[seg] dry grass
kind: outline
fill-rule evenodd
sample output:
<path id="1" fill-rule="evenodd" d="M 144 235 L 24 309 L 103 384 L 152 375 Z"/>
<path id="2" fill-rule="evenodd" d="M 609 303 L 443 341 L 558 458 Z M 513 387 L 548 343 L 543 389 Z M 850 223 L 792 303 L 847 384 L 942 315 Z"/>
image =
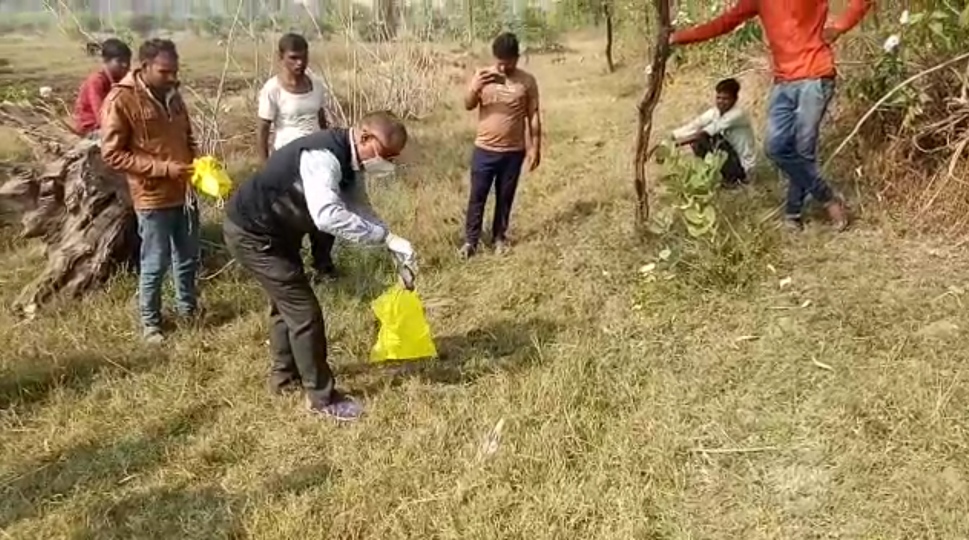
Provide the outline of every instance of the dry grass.
<path id="1" fill-rule="evenodd" d="M 340 246 L 338 258 L 350 277 L 319 292 L 328 320 L 332 358 L 342 385 L 365 399 L 370 416 L 356 425 L 340 426 L 302 414 L 297 398 L 270 398 L 263 390 L 268 361 L 263 300 L 254 282 L 232 270 L 202 285 L 211 316 L 200 330 L 180 329 L 165 350 L 145 348 L 137 339 L 132 277 L 122 275 L 109 289 L 23 325 L 0 312 L 0 535 L 12 538 L 525 538 L 746 538 L 969 538 L 969 439 L 966 408 L 966 255 L 930 240 L 904 241 L 865 226 L 837 238 L 819 229 L 777 245 L 774 274 L 744 294 L 692 290 L 676 281 L 645 283 L 637 270 L 657 249 L 632 238 L 633 203 L 629 157 L 638 71 L 602 76 L 603 67 L 568 55 L 564 64 L 533 57 L 530 67 L 542 83 L 548 138 L 543 168 L 523 181 L 512 226 L 518 249 L 505 260 L 486 255 L 465 265 L 452 257 L 462 221 L 473 120 L 453 107 L 418 125 L 405 185 L 374 185 L 376 203 L 399 233 L 414 240 L 424 261 L 421 285 L 444 359 L 409 370 L 374 369 L 365 360 L 375 332 L 367 303 L 393 279 L 380 255 Z M 658 127 L 669 127 L 709 99 L 712 74 L 682 74 L 658 110 Z M 7 304 L 43 258 L 34 246 L 10 241 L 0 265 L 0 300 Z M 759 215 L 779 201 L 779 187 L 771 176 L 740 198 Z M 496 451 L 484 442 L 500 421 L 504 425 Z M 777 280 L 790 276 L 794 284 L 781 290 Z"/>

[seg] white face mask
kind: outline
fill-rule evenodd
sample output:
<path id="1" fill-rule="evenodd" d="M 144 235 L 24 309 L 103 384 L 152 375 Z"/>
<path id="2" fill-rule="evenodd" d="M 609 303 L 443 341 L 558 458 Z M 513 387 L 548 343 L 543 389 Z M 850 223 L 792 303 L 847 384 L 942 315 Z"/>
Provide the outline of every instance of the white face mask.
<path id="1" fill-rule="evenodd" d="M 362 166 L 366 174 L 371 177 L 381 177 L 394 174 L 395 170 L 395 165 L 391 162 L 377 155 L 376 157 L 363 161 Z"/>

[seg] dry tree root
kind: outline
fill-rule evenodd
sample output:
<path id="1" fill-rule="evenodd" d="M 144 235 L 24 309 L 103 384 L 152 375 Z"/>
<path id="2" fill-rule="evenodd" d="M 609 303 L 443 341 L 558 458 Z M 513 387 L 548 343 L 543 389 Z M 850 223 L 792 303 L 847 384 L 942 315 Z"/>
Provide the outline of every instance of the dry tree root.
<path id="1" fill-rule="evenodd" d="M 654 110 L 661 96 L 670 49 L 669 39 L 672 32 L 670 8 L 670 0 L 655 0 L 654 4 L 657 12 L 658 33 L 649 70 L 647 85 L 638 105 L 638 123 L 634 159 L 634 186 L 637 198 L 636 223 L 640 231 L 645 230 L 649 216 L 649 202 L 646 164 L 652 152 L 648 147 L 652 129 Z"/>
<path id="2" fill-rule="evenodd" d="M 97 143 L 80 138 L 61 125 L 49 112 L 40 107 L 24 104 L 0 103 L 0 119 L 5 125 L 14 127 L 30 144 L 41 169 L 16 175 L 0 187 L 0 202 L 5 214 L 21 215 L 22 237 L 39 238 L 46 246 L 47 262 L 39 275 L 21 291 L 13 306 L 26 315 L 32 315 L 45 303 L 57 295 L 77 296 L 104 282 L 122 263 L 129 262 L 137 247 L 136 220 L 125 178 L 104 166 Z"/>

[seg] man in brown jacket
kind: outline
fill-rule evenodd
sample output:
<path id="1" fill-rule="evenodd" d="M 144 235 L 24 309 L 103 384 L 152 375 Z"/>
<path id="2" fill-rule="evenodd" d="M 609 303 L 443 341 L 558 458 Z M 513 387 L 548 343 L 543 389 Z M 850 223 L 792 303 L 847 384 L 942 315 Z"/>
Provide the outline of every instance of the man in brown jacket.
<path id="1" fill-rule="evenodd" d="M 107 97 L 101 114 L 102 158 L 107 165 L 126 174 L 137 218 L 141 241 L 139 294 L 141 318 L 145 339 L 152 343 L 164 341 L 161 329 L 161 288 L 169 265 L 173 267 L 178 313 L 183 316 L 193 316 L 197 309 L 196 277 L 199 242 L 198 212 L 189 182 L 195 151 L 190 122 L 185 104 L 177 90 L 178 54 L 171 40 L 153 39 L 144 43 L 139 50 L 140 65 L 115 86 Z"/>

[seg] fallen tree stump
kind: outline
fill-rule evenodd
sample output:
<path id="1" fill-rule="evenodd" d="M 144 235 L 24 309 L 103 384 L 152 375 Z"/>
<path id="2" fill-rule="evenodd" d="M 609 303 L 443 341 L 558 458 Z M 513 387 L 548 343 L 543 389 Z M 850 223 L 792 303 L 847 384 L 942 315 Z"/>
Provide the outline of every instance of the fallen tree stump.
<path id="1" fill-rule="evenodd" d="M 16 129 L 32 148 L 38 167 L 19 171 L 0 187 L 0 203 L 4 216 L 19 215 L 23 238 L 39 238 L 45 245 L 47 263 L 38 276 L 22 290 L 13 306 L 28 317 L 57 295 L 78 296 L 100 285 L 123 264 L 137 262 L 133 257 L 138 246 L 137 223 L 124 176 L 104 166 L 97 143 L 77 136 L 57 118 L 55 113 L 41 105 L 22 103 L 0 103 L 0 118 L 4 125 Z"/>

